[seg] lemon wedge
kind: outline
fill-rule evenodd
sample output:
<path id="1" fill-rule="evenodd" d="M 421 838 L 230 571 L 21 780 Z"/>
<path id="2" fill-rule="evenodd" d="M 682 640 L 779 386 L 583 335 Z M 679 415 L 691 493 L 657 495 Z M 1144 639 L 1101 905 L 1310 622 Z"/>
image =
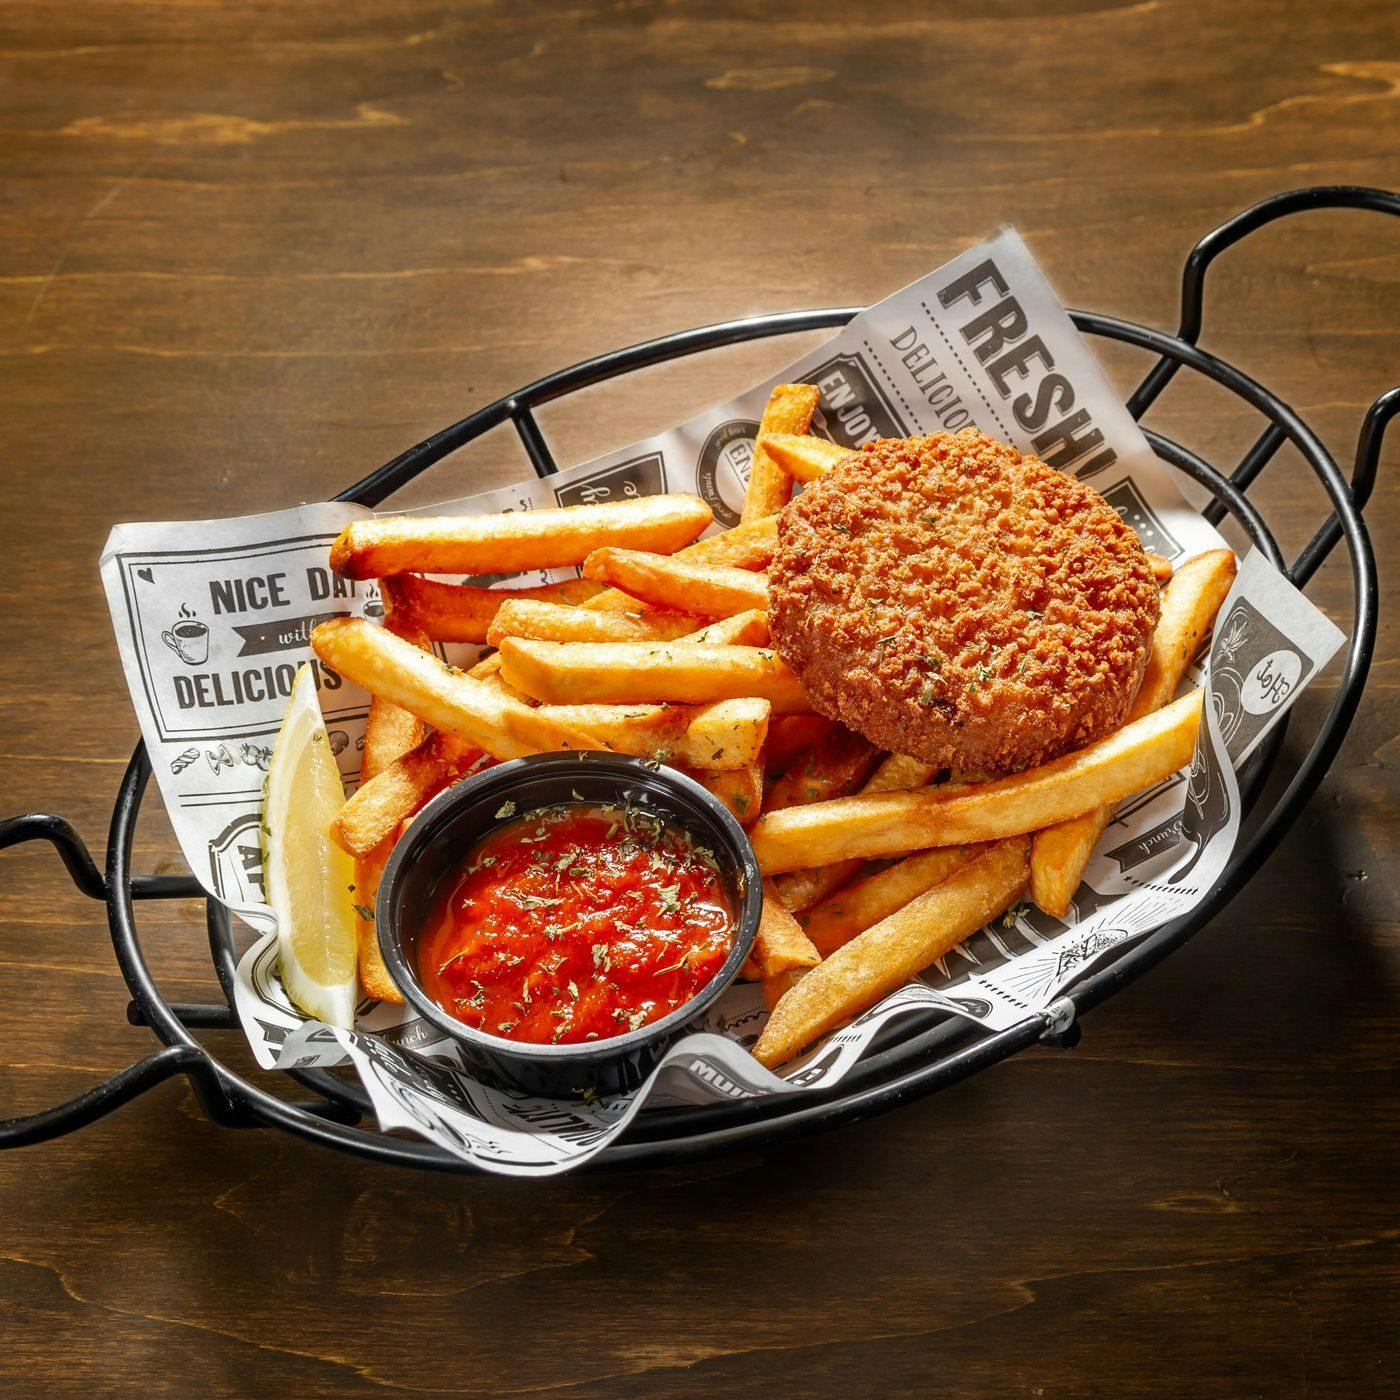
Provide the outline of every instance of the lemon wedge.
<path id="1" fill-rule="evenodd" d="M 331 1025 L 352 1028 L 357 997 L 357 949 L 353 903 L 354 862 L 328 836 L 328 825 L 344 801 L 344 788 L 321 715 L 313 669 L 304 663 L 298 671 L 270 761 L 263 815 L 266 895 L 277 917 L 281 976 L 286 993 L 305 1012 Z"/>

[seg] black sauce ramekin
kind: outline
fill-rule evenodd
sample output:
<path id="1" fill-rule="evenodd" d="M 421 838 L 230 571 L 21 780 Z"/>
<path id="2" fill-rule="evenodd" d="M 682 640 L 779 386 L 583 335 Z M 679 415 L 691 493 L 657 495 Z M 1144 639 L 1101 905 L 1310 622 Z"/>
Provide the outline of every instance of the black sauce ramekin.
<path id="1" fill-rule="evenodd" d="M 562 1099 L 589 1091 L 607 1096 L 638 1088 L 683 1029 L 732 982 L 753 948 L 762 902 L 761 877 L 750 843 L 728 809 L 700 784 L 655 762 L 596 751 L 536 755 L 500 764 L 451 787 L 426 804 L 394 848 L 381 879 L 375 910 L 378 940 L 388 972 L 415 1011 L 453 1038 L 469 1070 L 484 1082 L 518 1093 Z M 417 940 L 447 880 L 454 879 L 470 849 L 507 820 L 496 816 L 505 802 L 513 802 L 517 815 L 579 800 L 631 805 L 683 829 L 713 851 L 734 911 L 735 945 L 714 978 L 691 999 L 654 1023 L 604 1040 L 564 1044 L 519 1043 L 472 1029 L 444 1010 L 422 989 L 417 973 Z"/>

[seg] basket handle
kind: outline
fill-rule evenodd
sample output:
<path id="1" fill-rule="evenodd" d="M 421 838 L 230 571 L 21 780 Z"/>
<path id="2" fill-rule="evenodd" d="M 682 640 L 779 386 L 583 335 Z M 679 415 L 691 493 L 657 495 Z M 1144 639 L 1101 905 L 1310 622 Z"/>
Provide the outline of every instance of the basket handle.
<path id="1" fill-rule="evenodd" d="M 245 1120 L 234 1115 L 209 1055 L 194 1045 L 170 1045 L 124 1068 L 68 1102 L 24 1116 L 0 1120 L 0 1150 L 42 1142 L 63 1135 L 107 1115 L 158 1084 L 180 1073 L 188 1078 L 202 1111 L 215 1122 L 232 1126 Z M 105 899 L 107 886 L 88 849 L 71 823 L 57 814 L 31 813 L 0 821 L 0 850 L 33 840 L 46 840 L 57 850 L 75 886 L 89 898 Z M 157 898 L 203 892 L 193 877 L 145 876 L 132 881 L 134 897 Z"/>
<path id="2" fill-rule="evenodd" d="M 170 1045 L 124 1068 L 65 1103 L 24 1116 L 0 1120 L 0 1150 L 40 1143 L 66 1134 L 103 1117 L 162 1082 L 178 1074 L 186 1075 L 203 1112 L 215 1122 L 233 1127 L 243 1120 L 232 1118 L 212 1062 L 206 1053 L 190 1045 Z"/>
<path id="3" fill-rule="evenodd" d="M 1195 346 L 1203 329 L 1205 285 L 1208 269 L 1219 255 L 1268 224 L 1301 212 L 1348 207 L 1400 217 L 1400 194 L 1379 188 L 1360 186 L 1319 186 L 1296 189 L 1265 198 L 1200 238 L 1188 255 L 1182 271 L 1180 319 L 1176 338 Z M 1386 427 L 1400 408 L 1399 386 L 1381 395 L 1368 409 L 1359 434 L 1350 486 L 1351 499 L 1358 512 L 1363 509 L 1373 491 Z M 1328 516 L 1287 572 L 1298 587 L 1304 587 L 1342 536 L 1342 525 L 1335 511 Z M 1231 480 L 1244 491 L 1285 443 L 1286 435 L 1277 424 L 1270 424 L 1241 460 Z M 1139 420 L 1170 382 L 1180 367 L 1178 359 L 1165 354 L 1152 368 L 1126 402 L 1133 417 Z M 1227 512 L 1218 500 L 1206 506 L 1205 519 L 1218 526 Z"/>
<path id="4" fill-rule="evenodd" d="M 1400 409 L 1400 385 L 1384 393 L 1371 404 L 1365 416 L 1359 433 L 1350 485 L 1350 492 L 1357 511 L 1363 511 L 1372 494 L 1378 473 L 1380 457 L 1387 427 Z M 1323 523 L 1289 569 L 1289 576 L 1298 587 L 1303 588 L 1342 537 L 1342 526 L 1334 510 Z"/>
<path id="5" fill-rule="evenodd" d="M 75 887 L 89 898 L 101 901 L 107 898 L 107 885 L 85 844 L 71 823 L 59 815 L 50 813 L 29 813 L 0 821 L 0 850 L 29 841 L 47 840 L 58 853 Z M 207 892 L 193 876 L 138 875 L 131 878 L 132 898 L 140 899 L 198 898 Z"/>
<path id="6" fill-rule="evenodd" d="M 1337 208 L 1352 208 L 1400 216 L 1400 194 L 1379 188 L 1360 186 L 1314 186 L 1288 191 L 1265 198 L 1200 238 L 1188 254 L 1182 273 L 1181 308 L 1177 338 L 1197 345 L 1203 326 L 1205 282 L 1209 267 L 1220 254 L 1268 224 L 1297 213 Z M 1134 419 L 1140 419 L 1181 367 L 1179 362 L 1165 355 L 1153 368 L 1126 402 Z"/>

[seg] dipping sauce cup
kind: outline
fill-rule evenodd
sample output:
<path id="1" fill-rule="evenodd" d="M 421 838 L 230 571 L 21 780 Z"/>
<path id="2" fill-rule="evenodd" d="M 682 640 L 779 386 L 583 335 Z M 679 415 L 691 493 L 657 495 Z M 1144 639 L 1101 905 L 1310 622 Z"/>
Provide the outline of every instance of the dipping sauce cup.
<path id="1" fill-rule="evenodd" d="M 413 1009 L 453 1038 L 468 1069 L 484 1082 L 518 1093 L 558 1098 L 587 1093 L 610 1095 L 638 1088 L 680 1032 L 731 984 L 752 949 L 761 910 L 761 878 L 748 838 L 728 810 L 700 784 L 657 762 L 595 752 L 538 755 L 503 763 L 454 785 L 428 803 L 399 840 L 385 868 L 376 903 L 377 934 L 387 969 Z M 573 881 L 592 890 L 588 860 L 553 875 L 553 823 L 520 823 L 533 812 L 591 813 L 604 808 L 618 813 L 618 831 L 642 879 L 653 866 L 665 881 L 676 877 L 669 860 L 692 849 L 702 853 L 709 908 L 725 907 L 733 943 L 711 976 L 668 1011 L 666 1002 L 643 1003 L 644 1011 L 615 1006 L 623 973 L 611 968 L 606 937 L 588 960 L 552 975 L 551 967 L 577 948 Z M 468 1024 L 429 992 L 444 993 L 440 959 L 445 906 L 485 862 L 490 867 L 476 883 L 489 883 L 494 869 L 510 881 L 499 898 L 483 899 L 482 936 L 503 916 L 529 958 L 549 953 L 540 964 L 526 960 L 518 977 L 538 966 L 532 980 L 539 1001 L 501 1017 L 501 985 L 474 982 L 470 1007 L 492 1005 L 491 1026 L 505 1027 L 504 1035 Z M 517 1025 L 550 1025 L 540 1006 L 556 1006 L 562 1035 L 576 1008 L 595 1008 L 587 1039 L 525 1040 L 510 1036 Z M 658 920 L 674 927 L 692 919 L 699 883 L 662 884 Z M 473 862 L 473 853 L 497 848 L 497 833 L 520 845 L 514 858 Z M 549 878 L 554 899 L 521 892 L 536 862 Z M 649 943 L 645 921 L 629 906 L 641 944 Z M 599 858 L 616 862 L 616 833 L 609 851 L 599 848 Z M 610 924 L 594 900 L 592 919 Z M 434 967 L 419 961 L 430 943 Z M 706 967 L 719 959 L 710 942 Z M 595 820 L 578 824 L 596 831 L 602 824 Z"/>

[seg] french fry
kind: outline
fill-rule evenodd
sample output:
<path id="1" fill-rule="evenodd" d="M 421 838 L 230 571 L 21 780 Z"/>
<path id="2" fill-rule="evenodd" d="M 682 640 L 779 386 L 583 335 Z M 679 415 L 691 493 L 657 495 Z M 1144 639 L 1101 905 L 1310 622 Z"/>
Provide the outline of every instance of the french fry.
<path id="1" fill-rule="evenodd" d="M 502 673 L 508 684 L 541 701 L 556 704 L 597 702 L 621 704 L 676 702 L 695 704 L 752 695 L 769 700 L 776 714 L 809 710 L 810 706 L 799 680 L 771 650 L 753 647 L 684 642 L 664 643 L 553 643 L 505 637 L 499 651 Z"/>
<path id="2" fill-rule="evenodd" d="M 705 769 L 734 768 L 756 769 L 765 743 L 771 708 L 770 702 L 754 697 L 740 697 L 703 706 L 694 711 L 686 733 L 686 741 L 697 753 L 695 766 Z"/>
<path id="3" fill-rule="evenodd" d="M 765 1005 L 770 1012 L 774 1010 L 777 1004 L 790 988 L 811 969 L 796 968 L 763 980 L 762 985 Z"/>
<path id="4" fill-rule="evenodd" d="M 418 717 L 380 697 L 372 695 L 368 706 L 361 757 L 361 781 L 368 781 L 422 741 L 426 735 L 426 727 Z M 424 652 L 428 651 L 430 638 L 408 620 L 390 615 L 385 622 L 386 629 Z"/>
<path id="5" fill-rule="evenodd" d="M 1216 550 L 1190 558 L 1180 567 L 1162 594 L 1161 613 L 1143 679 L 1129 715 L 1130 722 L 1161 708 L 1175 693 L 1189 665 L 1199 651 L 1237 574 L 1235 556 L 1230 550 Z M 1031 896 L 1037 906 L 1057 919 L 1065 915 L 1095 847 L 1112 817 L 1115 805 L 1110 803 L 1037 832 L 1031 850 Z"/>
<path id="6" fill-rule="evenodd" d="M 682 642 L 718 645 L 766 646 L 769 640 L 769 631 L 766 611 L 750 610 L 733 616 L 705 623 L 693 631 L 686 633 L 675 639 Z M 691 617 L 692 625 L 701 619 Z"/>
<path id="7" fill-rule="evenodd" d="M 380 844 L 391 841 L 401 824 L 430 799 L 483 757 L 480 749 L 447 733 L 433 732 L 411 750 L 360 785 L 337 814 L 330 827 L 331 837 L 347 852 L 358 857 L 369 856 Z"/>
<path id="8" fill-rule="evenodd" d="M 500 670 L 500 661 L 498 653 L 493 653 L 480 659 L 467 672 L 468 676 L 477 680 L 488 680 L 492 677 L 498 675 Z"/>
<path id="9" fill-rule="evenodd" d="M 826 1033 L 866 1010 L 1013 904 L 1024 892 L 1028 879 L 1027 840 L 1022 836 L 996 842 L 976 858 L 896 912 L 850 940 L 796 982 L 776 1005 L 752 1053 L 761 1063 L 771 1068 L 781 1065 Z"/>
<path id="10" fill-rule="evenodd" d="M 764 807 L 764 811 L 773 811 L 845 795 L 859 788 L 877 761 L 878 753 L 868 741 L 842 726 L 836 726 L 831 733 L 803 753 L 769 788 Z M 780 883 L 772 883 L 772 895 L 790 909 Z"/>
<path id="11" fill-rule="evenodd" d="M 1146 551 L 1147 558 L 1156 580 L 1160 584 L 1166 584 L 1173 576 L 1173 566 L 1170 561 L 1160 554 L 1153 551 Z"/>
<path id="12" fill-rule="evenodd" d="M 837 727 L 832 733 L 801 755 L 785 774 L 770 786 L 763 810 L 769 812 L 846 795 L 859 787 L 877 761 L 878 753 L 867 740 L 843 727 Z"/>
<path id="13" fill-rule="evenodd" d="M 767 569 L 777 547 L 777 516 L 771 516 L 698 541 L 676 552 L 674 556 L 690 562 L 755 570 Z M 635 610 L 637 601 L 621 590 L 611 589 L 582 605 L 592 610 Z"/>
<path id="14" fill-rule="evenodd" d="M 428 729 L 418 717 L 379 697 L 371 695 L 367 713 L 361 763 L 361 782 L 368 781 L 424 740 Z"/>
<path id="15" fill-rule="evenodd" d="M 960 844 L 1032 832 L 1122 798 L 1151 785 L 1184 767 L 1192 758 L 1203 699 L 1198 690 L 1076 752 L 1018 774 L 981 784 L 952 784 L 909 792 L 862 794 L 766 814 L 749 835 L 761 868 L 769 875 L 839 860 L 897 855 L 934 846 Z"/>
<path id="16" fill-rule="evenodd" d="M 862 869 L 864 862 L 857 858 L 822 866 L 797 870 L 776 877 L 775 883 L 786 908 L 796 913 L 814 906 L 832 892 L 848 884 Z M 888 755 L 870 777 L 861 790 L 866 794 L 924 787 L 938 772 L 933 766 L 905 755 Z"/>
<path id="17" fill-rule="evenodd" d="M 413 574 L 405 574 L 383 579 L 380 589 L 390 619 L 396 619 L 439 642 L 479 643 L 488 642 L 490 626 L 501 607 L 512 601 L 534 601 L 541 605 L 571 605 L 570 612 L 602 590 L 589 580 L 575 579 L 528 589 L 502 590 L 447 583 Z"/>
<path id="18" fill-rule="evenodd" d="M 755 445 L 741 517 L 741 524 L 776 515 L 791 498 L 793 478 L 774 461 L 763 444 L 764 436 L 778 433 L 801 434 L 806 432 L 819 401 L 819 390 L 811 384 L 775 385 L 765 407 Z"/>
<path id="19" fill-rule="evenodd" d="M 763 782 L 761 770 L 756 764 L 741 769 L 713 772 L 695 771 L 690 774 L 726 806 L 742 826 L 748 828 L 755 822 L 761 809 L 763 794 Z"/>
<path id="20" fill-rule="evenodd" d="M 594 749 L 600 746 L 589 734 L 542 718 L 538 711 L 482 681 L 450 668 L 386 630 L 359 618 L 335 618 L 317 626 L 310 641 L 318 656 L 341 675 L 412 712 L 436 729 L 451 733 L 500 760 L 559 749 Z"/>
<path id="21" fill-rule="evenodd" d="M 638 551 L 608 548 L 595 551 L 584 563 L 582 571 L 585 579 L 613 585 L 653 606 L 673 609 L 719 618 L 750 610 L 768 608 L 767 579 L 760 573 L 728 566 L 698 563 L 682 558 Z"/>
<path id="22" fill-rule="evenodd" d="M 725 644 L 744 646 L 766 646 L 770 640 L 767 613 L 756 610 L 752 610 L 721 619 L 678 640 L 718 645 Z"/>
<path id="23" fill-rule="evenodd" d="M 762 437 L 760 441 L 775 463 L 797 481 L 807 483 L 818 479 L 838 463 L 852 455 L 852 449 L 813 435 L 801 434 L 773 433 Z"/>
<path id="24" fill-rule="evenodd" d="M 509 636 L 558 642 L 588 641 L 599 642 L 674 640 L 695 631 L 698 619 L 690 614 L 666 611 L 653 611 L 629 613 L 591 610 L 583 607 L 514 597 L 503 603 L 490 620 L 484 639 L 489 645 L 499 647 L 501 640 Z"/>
<path id="25" fill-rule="evenodd" d="M 388 973 L 378 943 L 374 912 L 378 889 L 393 840 L 387 839 L 369 855 L 356 858 L 354 862 L 354 886 L 351 892 L 354 904 L 359 983 L 366 996 L 396 1005 L 403 1004 L 404 997 Z"/>
<path id="26" fill-rule="evenodd" d="M 791 768 L 801 754 L 831 734 L 836 729 L 836 722 L 816 714 L 795 714 L 775 717 L 770 725 L 768 744 L 765 755 L 765 771 L 770 778 L 777 778 Z"/>
<path id="27" fill-rule="evenodd" d="M 866 785 L 866 791 L 877 792 L 906 790 L 926 786 L 939 772 L 936 766 L 910 756 L 898 754 L 888 754 L 882 761 Z"/>
<path id="28" fill-rule="evenodd" d="M 766 569 L 771 562 L 777 547 L 777 517 L 771 516 L 760 520 L 744 523 L 719 534 L 698 540 L 675 554 L 691 562 L 756 570 Z"/>
<path id="29" fill-rule="evenodd" d="M 940 847 L 912 855 L 843 888 L 798 919 L 821 954 L 826 957 L 861 932 L 897 911 L 988 849 L 987 842 L 968 845 Z"/>
<path id="30" fill-rule="evenodd" d="M 409 573 L 510 573 L 580 564 L 592 551 L 609 545 L 671 553 L 694 541 L 712 521 L 711 510 L 698 496 L 669 493 L 610 503 L 460 517 L 399 516 L 352 522 L 331 547 L 330 567 L 347 578 L 362 579 Z"/>
<path id="31" fill-rule="evenodd" d="M 753 949 L 745 965 L 745 975 L 751 980 L 767 980 L 789 971 L 814 967 L 820 960 L 817 950 L 799 924 L 783 907 L 769 881 L 764 881 L 762 909 Z"/>
<path id="32" fill-rule="evenodd" d="M 374 917 L 375 902 L 381 876 L 394 842 L 391 834 L 365 855 L 356 857 L 354 868 L 354 907 L 360 985 L 366 994 L 379 1000 L 402 1005 L 404 998 L 388 973 L 379 948 Z M 424 740 L 426 726 L 415 716 L 378 696 L 372 696 L 368 707 L 361 757 L 361 785 L 368 783 Z M 385 626 L 422 650 L 427 650 L 428 638 L 401 618 L 389 616 Z M 340 815 L 332 822 L 331 835 L 335 838 Z"/>
<path id="33" fill-rule="evenodd" d="M 542 706 L 535 712 L 550 720 L 589 734 L 597 741 L 595 746 L 622 753 L 701 770 L 718 771 L 740 769 L 756 764 L 761 754 L 768 727 L 770 707 L 766 700 L 743 697 L 696 707 L 652 705 L 636 706 L 594 704 Z"/>
<path id="34" fill-rule="evenodd" d="M 1237 561 L 1231 550 L 1214 550 L 1192 557 L 1181 566 L 1162 595 L 1161 612 L 1148 662 L 1130 717 L 1137 718 L 1169 703 L 1194 658 L 1199 653 L 1237 574 Z"/>

